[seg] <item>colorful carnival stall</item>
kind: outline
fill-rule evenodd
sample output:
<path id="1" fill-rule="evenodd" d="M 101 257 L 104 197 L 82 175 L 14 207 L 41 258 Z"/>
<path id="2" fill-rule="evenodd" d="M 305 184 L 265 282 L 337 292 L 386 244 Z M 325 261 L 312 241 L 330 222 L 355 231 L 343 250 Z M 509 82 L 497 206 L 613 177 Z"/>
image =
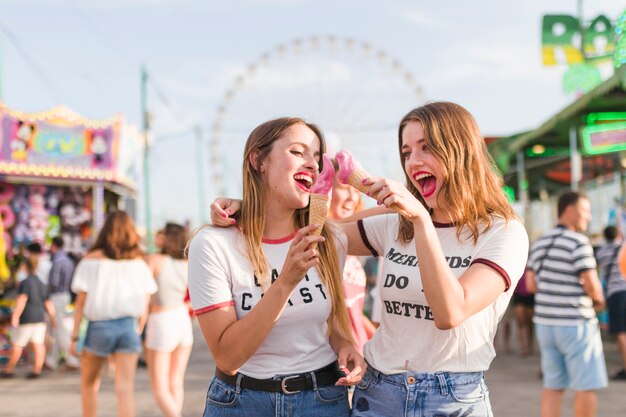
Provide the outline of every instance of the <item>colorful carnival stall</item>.
<path id="1" fill-rule="evenodd" d="M 135 209 L 137 183 L 141 172 L 142 141 L 138 131 L 125 123 L 120 116 L 102 121 L 88 120 L 61 106 L 42 113 L 29 114 L 11 110 L 0 102 L 0 214 L 4 228 L 4 244 L 9 255 L 23 245 L 37 241 L 47 247 L 52 236 L 60 235 L 64 238 L 67 251 L 80 256 L 91 242 L 107 211 L 112 207 L 121 208 L 133 213 Z"/>

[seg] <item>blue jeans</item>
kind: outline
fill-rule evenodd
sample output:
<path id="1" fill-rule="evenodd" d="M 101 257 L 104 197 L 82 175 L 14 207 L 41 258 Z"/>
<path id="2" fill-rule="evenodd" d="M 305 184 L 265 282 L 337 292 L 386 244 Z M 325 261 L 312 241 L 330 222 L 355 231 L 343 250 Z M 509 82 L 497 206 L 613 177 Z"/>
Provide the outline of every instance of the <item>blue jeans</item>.
<path id="1" fill-rule="evenodd" d="M 89 321 L 85 338 L 84 348 L 95 355 L 105 357 L 115 352 L 128 353 L 137 353 L 141 352 L 141 341 L 138 332 L 138 322 L 136 318 L 130 317 L 107 320 Z"/>
<path id="2" fill-rule="evenodd" d="M 293 394 L 288 394 L 253 390 L 240 388 L 239 383 L 235 386 L 226 383 L 214 377 L 208 389 L 205 409 L 202 417 L 221 417 L 225 416 L 252 417 L 348 417 L 350 413 L 346 387 L 333 385 L 325 386 L 315 386 L 313 390 L 303 391 Z"/>
<path id="3" fill-rule="evenodd" d="M 477 417 L 493 417 L 488 390 L 484 380 L 483 372 L 456 373 L 452 372 L 422 373 L 409 372 L 387 375 L 369 366 L 361 382 L 357 386 L 353 397 L 352 412 L 352 417 L 446 417 L 450 416 Z"/>

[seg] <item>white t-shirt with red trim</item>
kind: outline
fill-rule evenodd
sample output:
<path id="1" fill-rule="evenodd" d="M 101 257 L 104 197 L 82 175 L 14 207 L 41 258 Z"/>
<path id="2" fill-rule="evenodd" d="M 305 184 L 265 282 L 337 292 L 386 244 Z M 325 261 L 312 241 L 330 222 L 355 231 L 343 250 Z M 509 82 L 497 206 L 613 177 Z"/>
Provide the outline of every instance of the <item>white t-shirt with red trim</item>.
<path id="1" fill-rule="evenodd" d="M 281 316 L 259 348 L 239 370 L 242 374 L 256 378 L 269 378 L 273 376 L 306 372 L 321 368 L 336 360 L 337 356 L 329 344 L 327 322 L 331 309 L 331 300 L 326 287 L 320 280 L 317 269 L 312 268 L 294 290 Z M 239 320 L 252 310 L 262 297 L 261 288 L 256 284 L 251 265 L 244 254 L 244 235 L 236 228 L 206 227 L 196 234 L 189 247 L 189 269 L 188 276 L 190 297 L 196 316 L 226 306 L 234 306 Z M 272 280 L 278 277 L 295 234 L 284 239 L 264 242 L 262 248 L 272 270 Z M 347 242 L 335 234 L 340 265 L 344 265 Z"/>
<path id="2" fill-rule="evenodd" d="M 470 239 L 460 243 L 456 235 L 457 229 L 452 225 L 435 224 L 443 252 L 454 275 L 458 278 L 474 263 L 481 263 L 489 266 L 502 275 L 507 289 L 494 302 L 453 329 L 441 330 L 436 328 L 431 310 L 423 291 L 414 240 L 404 245 L 397 240 L 399 221 L 397 215 L 383 215 L 367 218 L 362 221 L 364 242 L 377 252 L 383 259 L 379 285 L 382 308 L 382 314 L 380 326 L 373 337 L 364 347 L 364 357 L 373 367 L 387 374 L 409 371 L 418 372 L 474 372 L 487 370 L 495 354 L 493 342 L 498 323 L 506 309 L 515 287 L 524 270 L 528 252 L 528 237 L 524 226 L 517 220 L 506 221 L 497 217 L 491 228 L 482 232 L 476 244 Z"/>

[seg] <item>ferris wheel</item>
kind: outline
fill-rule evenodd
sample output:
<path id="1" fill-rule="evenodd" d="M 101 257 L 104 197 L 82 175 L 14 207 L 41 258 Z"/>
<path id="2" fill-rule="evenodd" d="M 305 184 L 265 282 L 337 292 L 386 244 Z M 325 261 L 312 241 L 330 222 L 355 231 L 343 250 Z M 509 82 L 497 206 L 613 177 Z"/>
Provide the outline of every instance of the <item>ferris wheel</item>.
<path id="1" fill-rule="evenodd" d="M 244 145 L 251 131 L 264 121 L 283 116 L 300 117 L 319 126 L 324 134 L 331 153 L 347 148 L 372 174 L 403 179 L 397 147 L 397 127 L 401 118 L 410 110 L 425 101 L 423 90 L 409 70 L 385 51 L 370 44 L 352 38 L 336 36 L 311 36 L 281 44 L 263 53 L 248 65 L 225 92 L 216 113 L 209 143 L 212 191 L 222 196 L 241 196 L 241 167 Z"/>

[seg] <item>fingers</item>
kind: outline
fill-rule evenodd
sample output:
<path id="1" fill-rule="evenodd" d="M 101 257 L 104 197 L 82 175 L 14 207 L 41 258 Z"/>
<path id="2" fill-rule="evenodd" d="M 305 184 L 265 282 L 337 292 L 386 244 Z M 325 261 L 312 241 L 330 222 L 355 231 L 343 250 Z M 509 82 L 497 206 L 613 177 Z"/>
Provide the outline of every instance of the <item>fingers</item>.
<path id="1" fill-rule="evenodd" d="M 225 227 L 235 224 L 235 220 L 228 217 L 232 214 L 231 211 L 230 204 L 225 204 L 224 201 L 229 199 L 218 199 L 210 206 L 211 216 L 211 223 L 216 226 L 220 226 Z"/>
<path id="2" fill-rule="evenodd" d="M 368 195 L 373 198 L 377 200 L 378 205 L 381 205 L 386 198 L 394 194 L 394 190 L 398 189 L 395 181 L 380 177 L 370 179 L 371 183 L 370 189 Z"/>
<path id="3" fill-rule="evenodd" d="M 295 261 L 300 263 L 301 268 L 309 270 L 308 269 L 317 264 L 319 256 L 319 251 L 313 246 L 308 243 L 309 247 L 306 246 L 309 238 L 318 238 L 318 236 L 311 236 L 304 239 L 302 244 L 300 248 L 294 248 L 294 253 L 292 255 Z M 319 239 L 315 239 L 314 242 L 319 242 Z"/>
<path id="4" fill-rule="evenodd" d="M 335 384 L 336 385 L 346 386 L 358 384 L 361 381 L 363 373 L 364 373 L 362 367 L 357 365 L 350 371 L 344 367 L 339 369 L 347 374 L 345 375 L 347 376 L 339 378 Z"/>
<path id="5" fill-rule="evenodd" d="M 365 362 L 361 355 L 356 352 L 353 347 L 349 346 L 348 348 L 340 350 L 338 354 L 338 361 L 340 370 L 346 374 L 346 376 L 339 379 L 335 385 L 342 385 L 346 386 L 350 385 L 354 385 L 361 381 L 367 367 Z M 349 365 L 352 369 L 348 368 Z"/>
<path id="6" fill-rule="evenodd" d="M 210 207 L 211 222 L 213 225 L 220 226 L 227 226 L 228 214 L 221 206 L 218 201 L 213 202 Z"/>
<path id="7" fill-rule="evenodd" d="M 292 276 L 293 279 L 300 278 L 310 269 L 316 266 L 319 262 L 319 252 L 316 248 L 317 244 L 325 241 L 324 236 L 308 234 L 317 229 L 320 225 L 310 225 L 300 229 L 297 233 L 291 245 L 283 271 L 287 271 L 287 275 Z"/>
<path id="8" fill-rule="evenodd" d="M 310 224 L 298 230 L 292 244 L 293 245 L 300 243 L 303 239 L 311 233 L 318 229 L 321 226 L 317 224 Z"/>

